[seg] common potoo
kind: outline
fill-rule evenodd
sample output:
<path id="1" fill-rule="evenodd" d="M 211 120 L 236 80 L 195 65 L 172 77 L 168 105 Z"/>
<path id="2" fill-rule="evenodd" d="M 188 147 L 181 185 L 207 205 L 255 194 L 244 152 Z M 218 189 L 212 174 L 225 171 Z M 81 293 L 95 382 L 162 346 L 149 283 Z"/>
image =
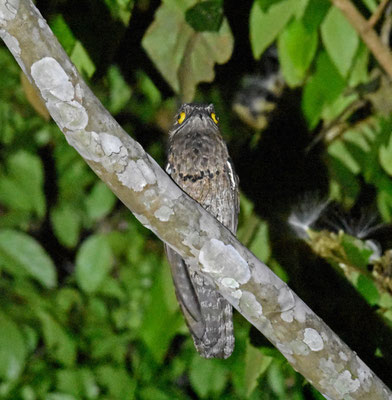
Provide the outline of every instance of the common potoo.
<path id="1" fill-rule="evenodd" d="M 174 123 L 169 133 L 168 163 L 165 170 L 179 186 L 190 196 L 199 203 L 233 233 L 236 233 L 239 208 L 238 185 L 238 179 L 229 156 L 226 145 L 221 136 L 218 126 L 218 121 L 213 105 L 183 104 L 179 110 Z M 226 301 L 209 281 L 200 274 L 190 269 L 181 257 L 169 247 L 165 246 L 168 259 L 170 264 L 177 297 L 194 341 L 196 347 L 201 356 L 208 358 L 226 358 L 230 356 L 234 347 L 233 325 L 232 318 L 232 306 Z"/>

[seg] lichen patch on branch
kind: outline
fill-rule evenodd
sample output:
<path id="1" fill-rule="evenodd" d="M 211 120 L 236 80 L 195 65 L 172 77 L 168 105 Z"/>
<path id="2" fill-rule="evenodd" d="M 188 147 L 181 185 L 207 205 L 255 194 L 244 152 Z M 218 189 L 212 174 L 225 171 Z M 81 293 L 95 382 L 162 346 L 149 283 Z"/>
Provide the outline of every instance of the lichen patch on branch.
<path id="1" fill-rule="evenodd" d="M 240 309 L 245 313 L 251 318 L 257 319 L 258 318 L 262 315 L 262 308 L 261 304 L 257 301 L 256 297 L 251 293 L 247 291 L 243 291 L 239 304 Z"/>
<path id="2" fill-rule="evenodd" d="M 321 351 L 324 347 L 324 343 L 322 338 L 318 332 L 315 329 L 311 328 L 305 328 L 303 342 L 308 345 L 311 350 L 314 351 Z"/>
<path id="3" fill-rule="evenodd" d="M 45 101 L 69 101 L 73 100 L 75 93 L 74 88 L 66 73 L 58 62 L 53 57 L 44 57 L 34 63 L 31 67 L 31 74 Z"/>
<path id="4" fill-rule="evenodd" d="M 245 284 L 251 278 L 250 270 L 248 264 L 244 259 L 232 245 L 226 245 L 221 241 L 213 238 L 204 244 L 200 251 L 199 257 L 199 261 L 201 264 L 202 271 L 206 272 L 220 279 L 227 278 L 231 278 L 241 284 Z"/>
<path id="5" fill-rule="evenodd" d="M 19 57 L 21 53 L 21 51 L 18 40 L 13 36 L 9 34 L 9 33 L 2 29 L 0 29 L 0 36 L 3 40 L 14 56 L 18 56 Z"/>
<path id="6" fill-rule="evenodd" d="M 6 23 L 6 21 L 10 21 L 15 18 L 16 15 L 19 7 L 19 0 L 0 0 L 0 24 L 2 25 Z"/>

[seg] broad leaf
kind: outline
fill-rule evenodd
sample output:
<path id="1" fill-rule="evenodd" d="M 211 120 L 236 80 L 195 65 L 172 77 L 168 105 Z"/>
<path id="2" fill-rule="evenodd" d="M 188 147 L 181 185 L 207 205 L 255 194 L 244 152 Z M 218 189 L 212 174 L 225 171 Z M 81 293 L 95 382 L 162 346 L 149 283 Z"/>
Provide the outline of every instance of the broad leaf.
<path id="1" fill-rule="evenodd" d="M 87 197 L 85 201 L 86 210 L 87 214 L 92 221 L 96 221 L 104 217 L 109 214 L 112 210 L 115 204 L 117 199 L 107 186 L 101 181 L 98 181 L 93 187 L 90 193 Z"/>
<path id="2" fill-rule="evenodd" d="M 11 230 L 0 230 L 0 265 L 4 267 L 11 275 L 15 274 L 30 277 L 37 280 L 46 287 L 51 288 L 55 287 L 57 282 L 56 271 L 55 267 L 52 261 L 45 251 L 35 239 L 24 233 Z"/>
<path id="3" fill-rule="evenodd" d="M 269 7 L 267 11 L 263 11 L 258 1 L 254 1 L 250 14 L 250 40 L 253 54 L 256 59 L 259 59 L 263 53 L 272 43 L 277 37 L 281 31 L 296 11 L 296 7 L 295 2 L 298 0 L 285 0 L 272 5 L 274 6 Z"/>
<path id="4" fill-rule="evenodd" d="M 45 199 L 43 191 L 43 182 L 44 176 L 42 163 L 39 157 L 25 151 L 19 151 L 7 158 L 7 175 L 0 175 L 0 202 L 4 205 L 11 209 L 30 211 L 35 212 L 38 217 L 43 217 L 45 213 L 46 209 Z"/>
<path id="5" fill-rule="evenodd" d="M 324 21 L 321 26 L 321 34 L 324 45 L 331 59 L 343 77 L 346 77 L 352 65 L 354 56 L 357 50 L 359 43 L 359 37 L 355 30 L 343 15 L 340 10 L 333 6 L 329 11 Z"/>
<path id="6" fill-rule="evenodd" d="M 113 259 L 111 250 L 107 240 L 103 235 L 92 235 L 85 241 L 84 241 L 79 250 L 76 257 L 76 267 L 75 272 L 78 285 L 86 292 L 90 293 L 96 291 L 103 282 L 109 273 L 113 263 Z"/>
<path id="7" fill-rule="evenodd" d="M 187 23 L 196 31 L 199 32 L 210 31 L 214 32 L 218 32 L 223 20 L 223 13 L 222 2 L 218 0 L 208 0 L 196 4 L 192 7 L 187 10 L 185 15 Z"/>
<path id="8" fill-rule="evenodd" d="M 316 53 L 318 41 L 318 36 L 316 30 L 309 32 L 301 20 L 293 20 L 286 28 L 279 37 L 278 44 L 278 51 L 280 63 L 285 80 L 290 86 L 296 86 L 302 83 L 306 75 L 308 69 Z"/>
<path id="9" fill-rule="evenodd" d="M 62 364 L 66 366 L 71 366 L 75 363 L 76 357 L 76 345 L 74 341 L 61 325 L 48 313 L 40 310 L 37 315 L 41 322 L 44 340 L 44 342 L 47 348 L 47 352 L 50 357 Z"/>
<path id="10" fill-rule="evenodd" d="M 324 107 L 333 103 L 342 92 L 345 87 L 345 82 L 325 52 L 321 52 L 318 57 L 316 63 L 316 70 L 312 77 L 308 81 L 304 89 L 302 101 L 302 108 L 305 116 L 311 128 L 314 128 L 319 120 Z"/>
<path id="11" fill-rule="evenodd" d="M 228 61 L 232 53 L 233 47 L 233 37 L 228 23 L 225 18 L 218 32 L 196 32 L 185 20 L 185 11 L 190 7 L 195 4 L 195 0 L 187 0 L 180 2 L 171 0 L 163 2 L 156 12 L 154 21 L 148 29 L 142 41 L 142 45 L 157 68 L 176 93 L 181 93 L 183 101 L 191 101 L 194 96 L 197 84 L 201 82 L 211 82 L 214 78 L 214 63 L 222 64 Z"/>
<path id="12" fill-rule="evenodd" d="M 51 222 L 56 236 L 60 243 L 67 247 L 72 248 L 76 246 L 78 242 L 82 223 L 80 211 L 76 209 L 69 203 L 65 203 L 63 204 L 59 204 L 54 207 L 51 212 Z"/>
<path id="13" fill-rule="evenodd" d="M 3 380 L 8 381 L 17 379 L 21 372 L 24 366 L 27 353 L 26 348 L 22 334 L 15 322 L 5 314 L 0 311 L 0 381 Z"/>

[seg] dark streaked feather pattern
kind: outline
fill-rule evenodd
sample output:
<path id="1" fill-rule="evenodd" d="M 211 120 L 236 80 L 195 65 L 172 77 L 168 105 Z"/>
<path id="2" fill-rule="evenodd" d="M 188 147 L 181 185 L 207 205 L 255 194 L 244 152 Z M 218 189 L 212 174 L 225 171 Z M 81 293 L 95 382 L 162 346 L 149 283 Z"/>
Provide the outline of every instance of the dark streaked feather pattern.
<path id="1" fill-rule="evenodd" d="M 182 124 L 175 123 L 170 133 L 167 171 L 175 182 L 187 193 L 234 233 L 236 233 L 239 209 L 238 188 L 238 180 L 228 154 L 227 148 L 211 115 L 214 111 L 213 106 L 186 104 L 181 107 L 179 113 L 185 112 L 186 118 Z M 199 353 L 206 358 L 218 357 L 227 358 L 232 353 L 234 346 L 232 315 L 232 307 L 216 290 L 214 286 L 201 276 L 190 269 L 176 252 L 165 246 L 168 259 L 171 266 L 177 297 Z"/>

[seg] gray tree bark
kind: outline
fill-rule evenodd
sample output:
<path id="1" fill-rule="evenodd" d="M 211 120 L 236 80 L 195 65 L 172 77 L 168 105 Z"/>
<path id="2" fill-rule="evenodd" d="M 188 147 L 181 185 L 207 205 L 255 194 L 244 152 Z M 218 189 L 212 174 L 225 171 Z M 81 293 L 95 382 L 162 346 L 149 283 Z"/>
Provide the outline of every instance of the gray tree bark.
<path id="1" fill-rule="evenodd" d="M 82 79 L 37 9 L 30 0 L 0 0 L 0 35 L 32 84 L 37 87 L 51 115 L 64 134 L 69 144 L 74 147 L 96 173 L 133 213 L 140 222 L 181 255 L 190 266 L 210 279 L 223 296 L 252 324 L 270 340 L 286 358 L 288 362 L 322 393 L 328 399 L 392 400 L 392 393 L 349 347 L 281 280 L 234 237 L 229 231 L 182 191 L 147 153 L 119 125 L 104 108 Z"/>

